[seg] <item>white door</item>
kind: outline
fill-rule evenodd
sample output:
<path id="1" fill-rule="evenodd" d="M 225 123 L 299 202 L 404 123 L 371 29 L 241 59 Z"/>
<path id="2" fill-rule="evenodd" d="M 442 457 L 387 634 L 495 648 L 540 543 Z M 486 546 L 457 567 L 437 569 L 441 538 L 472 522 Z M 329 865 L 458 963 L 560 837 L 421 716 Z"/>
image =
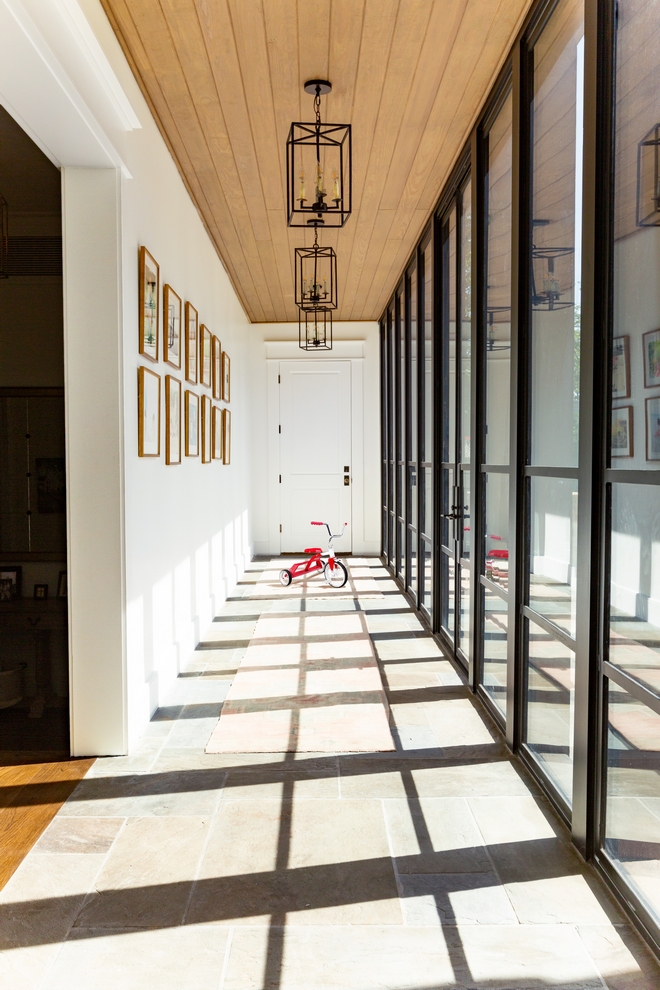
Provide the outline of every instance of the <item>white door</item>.
<path id="1" fill-rule="evenodd" d="M 281 551 L 299 552 L 310 546 L 327 547 L 327 530 L 310 526 L 312 520 L 328 522 L 333 532 L 340 532 L 343 522 L 348 523 L 344 537 L 334 542 L 337 550 L 347 552 L 351 550 L 351 366 L 349 361 L 329 361 L 299 360 L 280 363 L 280 462 L 281 476 L 280 493 Z"/>

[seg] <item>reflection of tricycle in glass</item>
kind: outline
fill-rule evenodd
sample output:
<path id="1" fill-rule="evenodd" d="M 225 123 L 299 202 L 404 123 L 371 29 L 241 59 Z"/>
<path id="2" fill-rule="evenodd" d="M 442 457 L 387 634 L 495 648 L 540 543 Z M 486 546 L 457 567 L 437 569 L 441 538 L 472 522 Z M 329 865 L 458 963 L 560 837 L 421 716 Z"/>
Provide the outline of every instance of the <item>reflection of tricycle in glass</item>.
<path id="1" fill-rule="evenodd" d="M 348 572 L 344 564 L 336 558 L 332 540 L 342 537 L 345 529 L 348 524 L 344 523 L 340 534 L 332 534 L 328 523 L 312 521 L 311 526 L 326 526 L 328 533 L 328 550 L 325 554 L 320 547 L 306 548 L 303 552 L 312 556 L 306 560 L 293 564 L 290 569 L 283 569 L 280 573 L 280 580 L 283 586 L 289 586 L 295 577 L 310 576 L 319 571 L 323 570 L 325 579 L 333 588 L 342 588 L 348 580 Z"/>

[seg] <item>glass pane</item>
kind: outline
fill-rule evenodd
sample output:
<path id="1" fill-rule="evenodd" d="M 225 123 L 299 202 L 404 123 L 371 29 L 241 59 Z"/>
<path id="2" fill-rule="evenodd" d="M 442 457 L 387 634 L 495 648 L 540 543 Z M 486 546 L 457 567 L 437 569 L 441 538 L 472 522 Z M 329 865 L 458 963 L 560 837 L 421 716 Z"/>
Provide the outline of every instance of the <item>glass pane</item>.
<path id="1" fill-rule="evenodd" d="M 461 408 L 461 445 L 460 460 L 465 463 L 470 461 L 470 414 L 471 392 L 471 329 L 472 307 L 472 257 L 471 182 L 468 182 L 463 190 L 462 199 L 461 234 Z"/>
<path id="2" fill-rule="evenodd" d="M 463 513 L 462 522 L 462 540 L 460 553 L 462 557 L 470 559 L 471 551 L 471 528 L 472 524 L 471 513 L 471 480 L 469 471 L 461 471 L 462 479 Z"/>
<path id="3" fill-rule="evenodd" d="M 615 158 L 613 281 L 612 452 L 611 467 L 617 469 L 660 469 L 660 305 L 658 255 L 660 248 L 660 132 L 660 62 L 658 55 L 659 6 L 647 0 L 619 0 L 616 44 Z"/>
<path id="4" fill-rule="evenodd" d="M 424 299 L 423 303 L 424 311 L 424 364 L 423 383 L 424 397 L 423 401 L 424 417 L 423 438 L 422 436 L 423 449 L 420 453 L 421 459 L 431 463 L 433 455 L 433 379 L 432 320 L 432 255 L 430 242 L 423 252 L 424 276 Z"/>
<path id="5" fill-rule="evenodd" d="M 409 439 L 410 445 L 407 457 L 408 461 L 416 461 L 417 457 L 418 405 L 418 375 L 417 356 L 418 350 L 417 327 L 417 270 L 413 267 L 409 283 L 409 311 L 410 333 L 409 339 L 410 367 L 409 390 L 410 425 Z"/>
<path id="6" fill-rule="evenodd" d="M 420 470 L 420 481 L 422 501 L 420 524 L 421 533 L 431 539 L 433 535 L 433 512 L 432 467 L 422 467 Z"/>
<path id="7" fill-rule="evenodd" d="M 445 249 L 444 267 L 445 307 L 443 326 L 443 356 L 444 378 L 443 401 L 443 448 L 442 461 L 455 461 L 456 413 L 455 405 L 456 401 L 456 210 L 452 209 L 448 222 L 448 233 Z"/>
<path id="8" fill-rule="evenodd" d="M 404 569 L 405 553 L 405 528 L 403 523 L 399 521 L 398 526 L 397 562 L 397 573 L 403 577 L 405 582 L 405 573 Z"/>
<path id="9" fill-rule="evenodd" d="M 409 501 L 408 516 L 409 524 L 416 529 L 417 527 L 418 503 L 417 470 L 415 466 L 408 467 L 409 481 Z"/>
<path id="10" fill-rule="evenodd" d="M 660 489 L 656 486 L 616 484 L 612 486 L 612 515 L 609 660 L 646 685 L 654 692 L 660 694 Z"/>
<path id="11" fill-rule="evenodd" d="M 409 562 L 408 585 L 409 589 L 415 594 L 417 593 L 417 533 L 409 529 L 408 531 L 409 543 Z"/>
<path id="12" fill-rule="evenodd" d="M 470 656 L 470 643 L 469 639 L 471 622 L 470 601 L 470 573 L 468 568 L 464 566 L 459 566 L 460 582 L 460 592 L 461 596 L 460 607 L 459 646 L 462 652 L 468 660 Z"/>
<path id="13" fill-rule="evenodd" d="M 508 604 L 490 591 L 484 588 L 484 638 L 483 661 L 483 686 L 499 710 L 506 716 L 507 654 L 508 620 Z"/>
<path id="14" fill-rule="evenodd" d="M 422 554 L 421 567 L 424 569 L 420 576 L 421 586 L 421 603 L 428 612 L 431 613 L 432 607 L 432 544 L 428 541 L 422 540 Z"/>
<path id="15" fill-rule="evenodd" d="M 531 285 L 532 325 L 532 463 L 554 466 L 573 466 L 578 464 L 581 213 L 584 33 L 583 24 L 583 0 L 560 0 L 534 48 L 532 221 L 533 235 Z"/>
<path id="16" fill-rule="evenodd" d="M 404 483 L 404 465 L 399 464 L 396 471 L 398 483 L 397 485 L 396 502 L 397 514 L 399 517 L 403 517 L 404 507 L 403 503 Z"/>
<path id="17" fill-rule="evenodd" d="M 609 679 L 606 819 L 604 848 L 618 869 L 655 918 L 660 922 L 660 717 Z"/>
<path id="18" fill-rule="evenodd" d="M 509 478 L 507 474 L 489 473 L 484 475 L 485 487 L 485 508 L 486 522 L 484 571 L 487 578 L 507 591 L 508 587 L 508 565 L 509 553 L 508 542 L 509 520 Z"/>
<path id="19" fill-rule="evenodd" d="M 542 478 L 531 478 L 531 509 L 529 606 L 545 616 L 571 636 L 575 637 L 575 605 L 577 562 L 577 521 L 578 481 L 570 479 Z"/>
<path id="20" fill-rule="evenodd" d="M 406 456 L 406 410 L 408 398 L 406 388 L 405 361 L 406 350 L 404 308 L 404 301 L 399 293 L 397 297 L 398 301 L 397 309 L 398 317 L 398 323 L 399 369 L 398 373 L 399 381 L 399 437 L 398 454 L 399 460 L 404 460 Z"/>
<path id="21" fill-rule="evenodd" d="M 512 96 L 508 95 L 488 134 L 488 170 L 486 180 L 487 252 L 487 281 L 486 290 L 487 326 L 486 349 L 486 419 L 485 462 L 491 464 L 509 464 L 510 359 L 511 353 L 511 221 L 512 185 Z"/>
<path id="22" fill-rule="evenodd" d="M 441 551 L 440 557 L 441 563 L 441 587 L 440 591 L 442 607 L 442 617 L 441 621 L 443 626 L 452 639 L 453 638 L 455 625 L 455 562 L 453 556 Z"/>
<path id="23" fill-rule="evenodd" d="M 449 548 L 453 551 L 454 531 L 454 527 L 452 521 L 446 518 L 446 514 L 451 512 L 453 493 L 453 481 L 454 473 L 452 469 L 446 468 L 442 469 L 441 482 L 442 486 L 441 497 L 441 541 L 443 545 Z M 450 540 L 452 545 L 450 548 Z"/>
<path id="24" fill-rule="evenodd" d="M 575 653 L 556 640 L 531 620 L 528 624 L 528 665 L 526 742 L 544 771 L 552 780 L 570 805 L 572 800 L 573 735 Z"/>

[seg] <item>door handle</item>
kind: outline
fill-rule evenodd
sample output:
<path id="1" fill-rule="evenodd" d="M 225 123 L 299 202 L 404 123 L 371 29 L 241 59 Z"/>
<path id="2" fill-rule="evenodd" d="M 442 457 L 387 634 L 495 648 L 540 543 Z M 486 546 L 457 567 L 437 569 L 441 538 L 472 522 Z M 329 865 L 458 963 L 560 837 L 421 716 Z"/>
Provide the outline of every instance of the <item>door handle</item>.
<path id="1" fill-rule="evenodd" d="M 350 480 L 349 475 L 344 475 L 344 486 L 349 486 L 350 484 Z"/>

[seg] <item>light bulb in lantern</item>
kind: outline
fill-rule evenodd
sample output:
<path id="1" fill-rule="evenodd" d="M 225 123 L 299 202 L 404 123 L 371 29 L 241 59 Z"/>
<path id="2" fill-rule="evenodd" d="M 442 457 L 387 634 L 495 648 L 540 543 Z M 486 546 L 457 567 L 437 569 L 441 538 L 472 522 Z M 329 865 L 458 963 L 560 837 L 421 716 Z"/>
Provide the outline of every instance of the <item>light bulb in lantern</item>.
<path id="1" fill-rule="evenodd" d="M 320 200 L 323 194 L 323 174 L 320 163 L 319 161 L 317 164 L 317 199 Z"/>
<path id="2" fill-rule="evenodd" d="M 301 169 L 300 176 L 300 181 L 299 200 L 302 205 L 306 200 L 305 178 L 305 174 L 304 169 Z"/>
<path id="3" fill-rule="evenodd" d="M 337 204 L 340 202 L 341 198 L 339 190 L 339 178 L 337 170 L 333 169 L 332 177 L 333 179 L 333 201 Z"/>

